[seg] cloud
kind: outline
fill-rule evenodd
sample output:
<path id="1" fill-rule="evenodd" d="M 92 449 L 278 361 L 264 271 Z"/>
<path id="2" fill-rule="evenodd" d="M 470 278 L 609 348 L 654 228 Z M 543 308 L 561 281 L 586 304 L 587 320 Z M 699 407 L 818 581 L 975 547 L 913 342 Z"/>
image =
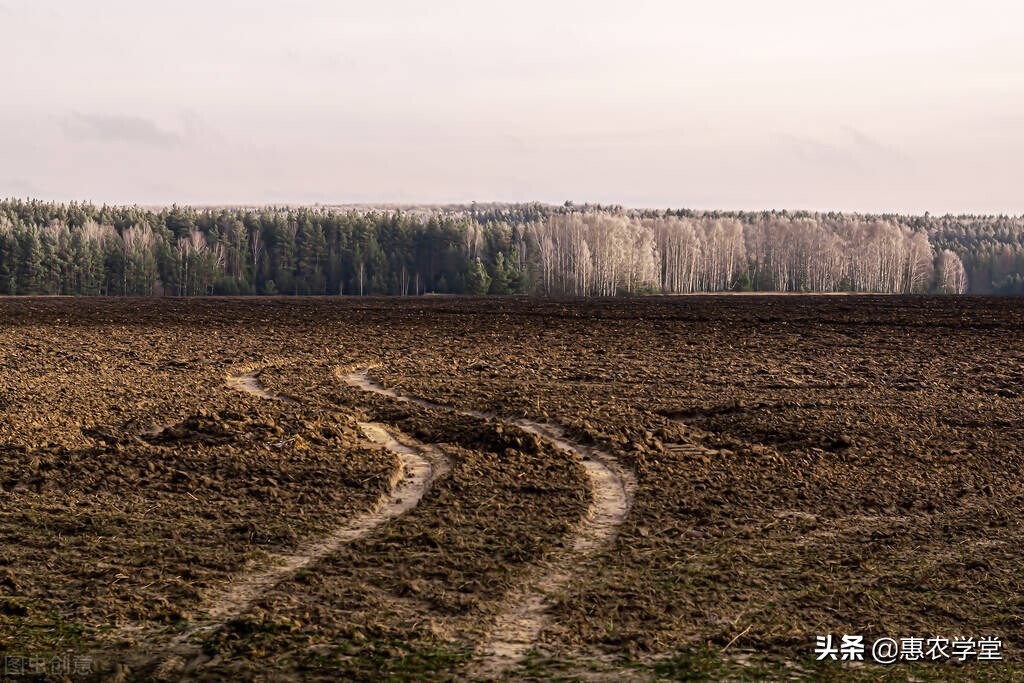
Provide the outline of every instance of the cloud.
<path id="1" fill-rule="evenodd" d="M 876 168 L 880 165 L 902 164 L 907 161 L 904 154 L 897 148 L 880 141 L 849 125 L 841 125 L 837 135 L 828 140 L 805 135 L 786 134 L 782 136 L 790 152 L 801 160 L 817 168 L 861 172 Z"/>
<path id="2" fill-rule="evenodd" d="M 9 178 L 0 182 L 0 197 L 37 197 L 43 194 L 39 188 L 31 182 L 23 178 Z"/>
<path id="3" fill-rule="evenodd" d="M 85 114 L 75 112 L 63 122 L 64 134 L 70 138 L 86 141 L 125 143 L 158 147 L 177 147 L 183 144 L 182 138 L 175 132 L 162 129 L 153 122 L 140 117 L 115 115 Z"/>
<path id="4" fill-rule="evenodd" d="M 191 109 L 183 109 L 178 116 L 181 123 L 183 141 L 192 146 L 222 145 L 228 142 L 227 138 L 216 128 L 210 125 L 206 120 Z"/>
<path id="5" fill-rule="evenodd" d="M 786 134 L 782 136 L 791 152 L 803 161 L 820 168 L 825 168 L 849 170 L 861 170 L 862 166 L 856 155 L 847 147 L 829 143 L 804 135 L 790 135 Z"/>
<path id="6" fill-rule="evenodd" d="M 850 125 L 845 125 L 841 127 L 842 131 L 848 135 L 855 147 L 874 156 L 878 156 L 884 158 L 894 160 L 903 160 L 903 155 L 897 148 L 881 142 Z"/>

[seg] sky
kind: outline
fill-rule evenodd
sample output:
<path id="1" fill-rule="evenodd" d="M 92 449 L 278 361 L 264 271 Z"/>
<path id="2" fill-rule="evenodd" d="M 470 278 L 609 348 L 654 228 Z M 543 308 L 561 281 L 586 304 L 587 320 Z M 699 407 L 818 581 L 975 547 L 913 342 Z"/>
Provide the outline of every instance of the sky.
<path id="1" fill-rule="evenodd" d="M 211 0 L 171 2 L 0 0 L 0 196 L 131 204 L 402 203 L 484 201 L 601 202 L 637 207 L 719 209 L 797 209 L 919 213 L 1024 213 L 1024 2 L 753 0 L 558 0 L 503 2 L 451 0 L 295 0 L 280 2 Z"/>

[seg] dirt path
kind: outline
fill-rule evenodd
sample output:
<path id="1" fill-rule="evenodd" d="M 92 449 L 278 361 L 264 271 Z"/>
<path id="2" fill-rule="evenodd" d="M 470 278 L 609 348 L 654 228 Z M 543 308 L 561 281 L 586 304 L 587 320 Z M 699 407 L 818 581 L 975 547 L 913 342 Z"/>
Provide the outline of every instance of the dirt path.
<path id="1" fill-rule="evenodd" d="M 388 480 L 388 492 L 381 495 L 370 510 L 349 520 L 326 535 L 288 555 L 271 555 L 268 568 L 245 576 L 208 600 L 201 616 L 192 627 L 179 634 L 169 643 L 160 670 L 181 673 L 188 665 L 186 661 L 200 654 L 199 648 L 190 642 L 195 636 L 217 630 L 233 617 L 244 613 L 266 592 L 285 579 L 337 550 L 344 545 L 365 535 L 377 527 L 415 508 L 435 480 L 450 469 L 450 462 L 438 449 L 421 444 L 389 427 L 376 423 L 359 422 L 359 427 L 370 441 L 398 456 L 399 465 Z M 295 403 L 295 399 L 270 393 L 258 381 L 255 371 L 228 376 L 227 386 L 270 400 Z M 129 628 L 124 635 L 138 630 Z"/>
<path id="2" fill-rule="evenodd" d="M 265 389 L 258 378 L 260 369 L 252 369 L 235 374 L 228 374 L 226 381 L 228 386 L 236 390 L 251 394 L 264 399 L 278 401 L 286 403 L 295 403 L 295 400 L 287 396 L 276 394 Z"/>
<path id="3" fill-rule="evenodd" d="M 358 423 L 368 439 L 396 454 L 400 460 L 399 466 L 388 481 L 389 492 L 381 496 L 371 510 L 352 519 L 332 531 L 326 536 L 290 555 L 272 557 L 273 566 L 233 584 L 209 603 L 206 612 L 209 618 L 219 623 L 248 609 L 259 596 L 282 580 L 386 522 L 414 508 L 429 488 L 433 480 L 449 468 L 438 451 L 424 447 L 414 447 L 406 437 L 401 442 L 395 432 L 377 423 Z"/>
<path id="4" fill-rule="evenodd" d="M 206 611 L 209 618 L 217 622 L 222 622 L 231 616 L 244 612 L 261 594 L 282 580 L 387 521 L 407 512 L 417 505 L 434 480 L 449 469 L 447 459 L 437 450 L 417 443 L 380 424 L 359 422 L 359 426 L 368 439 L 399 456 L 399 466 L 388 480 L 388 493 L 381 495 L 371 510 L 352 519 L 332 531 L 328 535 L 290 555 L 273 557 L 271 561 L 273 566 L 233 584 L 209 604 Z M 227 376 L 227 384 L 232 388 L 270 400 L 295 403 L 294 399 L 267 391 L 258 380 L 258 369 Z"/>
<path id="5" fill-rule="evenodd" d="M 507 418 L 471 410 L 459 410 L 422 399 L 405 396 L 385 387 L 371 377 L 368 370 L 345 373 L 339 370 L 337 375 L 352 387 L 430 408 L 443 410 L 481 419 L 497 420 L 517 427 L 551 442 L 559 449 L 577 459 L 587 475 L 592 492 L 592 503 L 572 541 L 571 549 L 560 553 L 548 561 L 513 597 L 513 606 L 499 617 L 490 634 L 490 638 L 480 649 L 480 657 L 470 672 L 473 677 L 493 678 L 500 675 L 519 663 L 539 637 L 546 622 L 550 606 L 557 594 L 600 549 L 610 544 L 629 511 L 636 478 L 609 453 L 585 446 L 567 438 L 559 426 L 522 419 Z"/>

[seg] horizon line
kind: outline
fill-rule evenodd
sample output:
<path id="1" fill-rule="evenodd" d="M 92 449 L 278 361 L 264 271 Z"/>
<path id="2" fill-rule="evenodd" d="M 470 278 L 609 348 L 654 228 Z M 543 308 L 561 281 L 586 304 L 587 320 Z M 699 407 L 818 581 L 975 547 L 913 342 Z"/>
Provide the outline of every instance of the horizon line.
<path id="1" fill-rule="evenodd" d="M 201 210 L 248 209 L 260 209 L 283 208 L 287 209 L 368 210 L 418 210 L 471 209 L 473 205 L 514 207 L 536 205 L 557 209 L 573 207 L 580 208 L 588 207 L 629 211 L 690 211 L 700 213 L 750 214 L 773 213 L 802 214 L 816 215 L 833 213 L 858 216 L 940 217 L 990 217 L 1024 219 L 1024 213 L 951 211 L 935 212 L 928 210 L 893 211 L 889 210 L 782 208 L 709 208 L 693 206 L 651 206 L 629 205 L 617 202 L 607 202 L 566 200 L 560 203 L 541 200 L 365 201 L 331 202 L 274 201 L 258 202 L 192 202 L 186 201 L 154 202 L 99 201 L 92 199 L 46 199 L 35 197 L 0 196 L 0 202 L 33 202 L 62 205 L 89 205 L 102 207 L 135 208 L 146 210 L 158 210 L 185 207 Z"/>

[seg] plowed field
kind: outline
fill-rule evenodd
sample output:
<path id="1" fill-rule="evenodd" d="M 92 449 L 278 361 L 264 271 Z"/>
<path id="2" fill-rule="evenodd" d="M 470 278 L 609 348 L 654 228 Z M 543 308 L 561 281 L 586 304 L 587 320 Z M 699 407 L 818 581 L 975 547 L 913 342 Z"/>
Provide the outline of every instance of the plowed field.
<path id="1" fill-rule="evenodd" d="M 1015 679 L 1022 674 L 1024 627 L 1024 300 L 988 298 L 704 296 L 580 301 L 484 298 L 111 300 L 107 299 L 0 299 L 0 651 L 16 658 L 80 657 L 83 679 L 153 680 L 608 679 Z M 816 662 L 816 635 L 1002 637 L 1002 662 Z"/>

